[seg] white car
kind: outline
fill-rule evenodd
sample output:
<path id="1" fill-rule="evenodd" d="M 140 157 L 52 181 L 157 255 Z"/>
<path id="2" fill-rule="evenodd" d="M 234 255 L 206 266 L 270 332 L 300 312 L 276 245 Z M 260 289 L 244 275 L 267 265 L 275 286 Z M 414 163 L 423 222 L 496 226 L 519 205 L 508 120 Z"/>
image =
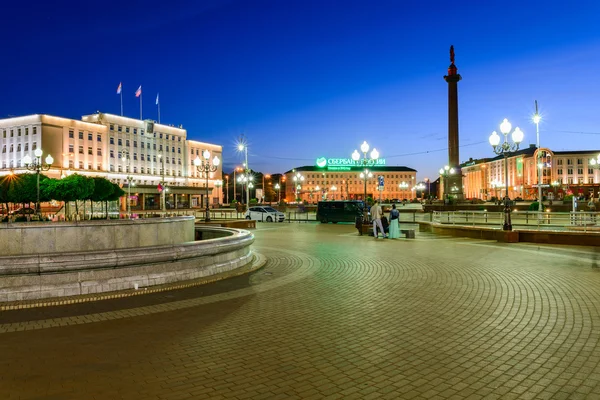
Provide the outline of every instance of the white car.
<path id="1" fill-rule="evenodd" d="M 283 222 L 285 218 L 284 214 L 273 208 L 268 206 L 255 206 L 250 208 L 245 214 L 245 218 L 249 220 L 253 220 L 267 222 L 272 222 L 276 221 L 279 222 Z"/>

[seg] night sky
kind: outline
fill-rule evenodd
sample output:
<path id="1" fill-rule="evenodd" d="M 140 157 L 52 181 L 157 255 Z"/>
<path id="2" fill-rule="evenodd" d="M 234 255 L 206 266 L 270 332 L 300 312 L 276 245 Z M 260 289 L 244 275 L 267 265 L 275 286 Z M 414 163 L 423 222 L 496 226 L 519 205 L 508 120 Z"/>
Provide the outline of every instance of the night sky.
<path id="1" fill-rule="evenodd" d="M 443 79 L 449 64 L 449 46 L 455 45 L 457 71 L 464 77 L 459 86 L 460 160 L 494 156 L 487 139 L 505 117 L 525 132 L 525 145 L 535 142 L 535 125 L 530 121 L 536 99 L 543 117 L 540 127 L 542 144 L 555 150 L 600 149 L 600 2 L 595 0 L 566 1 L 307 1 L 145 1 L 9 2 L 3 5 L 0 72 L 0 117 L 44 113 L 78 119 L 97 110 L 119 114 L 120 107 L 117 85 L 123 81 L 125 115 L 139 119 L 139 103 L 133 94 L 139 85 L 143 86 L 144 118 L 157 119 L 155 96 L 160 91 L 162 123 L 184 125 L 189 138 L 223 145 L 226 170 L 242 160 L 234 146 L 240 134 L 248 137 L 250 168 L 267 173 L 283 172 L 300 165 L 312 165 L 317 157 L 348 157 L 365 140 L 377 148 L 389 165 L 404 165 L 419 170 L 418 179 L 436 176 L 436 171 L 447 162 L 447 84 Z"/>

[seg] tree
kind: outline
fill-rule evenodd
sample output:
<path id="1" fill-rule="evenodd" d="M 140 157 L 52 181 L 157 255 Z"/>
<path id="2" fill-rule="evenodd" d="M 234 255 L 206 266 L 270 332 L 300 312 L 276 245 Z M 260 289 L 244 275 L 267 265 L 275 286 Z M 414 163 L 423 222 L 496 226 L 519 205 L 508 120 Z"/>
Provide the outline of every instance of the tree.
<path id="1" fill-rule="evenodd" d="M 106 217 L 108 220 L 108 202 L 111 201 L 118 201 L 121 197 L 125 195 L 125 191 L 117 184 L 113 183 L 111 183 L 113 187 L 113 191 L 109 196 L 105 198 L 106 206 Z"/>
<path id="2" fill-rule="evenodd" d="M 90 198 L 92 202 L 97 201 L 97 202 L 104 201 L 113 194 L 114 190 L 114 184 L 108 180 L 102 177 L 94 177 L 94 190 Z M 108 219 L 108 203 L 106 200 L 106 215 Z M 93 202 L 92 204 L 92 216 L 93 214 Z"/>

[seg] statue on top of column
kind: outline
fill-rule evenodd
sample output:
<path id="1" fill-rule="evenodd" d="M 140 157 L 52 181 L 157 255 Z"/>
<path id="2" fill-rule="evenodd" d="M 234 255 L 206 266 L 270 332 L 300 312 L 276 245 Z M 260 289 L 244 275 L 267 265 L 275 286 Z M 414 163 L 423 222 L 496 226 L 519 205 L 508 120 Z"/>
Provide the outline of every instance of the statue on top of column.
<path id="1" fill-rule="evenodd" d="M 451 46 L 450 49 L 450 58 L 451 64 L 454 64 L 455 58 L 454 48 L 452 44 Z"/>

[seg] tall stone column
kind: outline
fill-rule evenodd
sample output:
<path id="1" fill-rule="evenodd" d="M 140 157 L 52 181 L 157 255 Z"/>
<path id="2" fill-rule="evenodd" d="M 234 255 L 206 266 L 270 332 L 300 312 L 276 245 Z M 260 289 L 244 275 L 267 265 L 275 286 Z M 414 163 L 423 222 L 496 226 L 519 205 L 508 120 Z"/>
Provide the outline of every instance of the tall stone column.
<path id="1" fill-rule="evenodd" d="M 458 117 L 458 82 L 462 79 L 461 75 L 457 73 L 457 68 L 454 63 L 454 49 L 452 45 L 450 48 L 450 59 L 451 63 L 448 69 L 448 75 L 443 77 L 448 84 L 448 165 L 455 169 L 455 174 L 448 176 L 446 187 L 449 194 L 454 195 L 459 199 L 463 199 L 463 190 L 462 173 L 459 164 L 459 140 Z"/>

